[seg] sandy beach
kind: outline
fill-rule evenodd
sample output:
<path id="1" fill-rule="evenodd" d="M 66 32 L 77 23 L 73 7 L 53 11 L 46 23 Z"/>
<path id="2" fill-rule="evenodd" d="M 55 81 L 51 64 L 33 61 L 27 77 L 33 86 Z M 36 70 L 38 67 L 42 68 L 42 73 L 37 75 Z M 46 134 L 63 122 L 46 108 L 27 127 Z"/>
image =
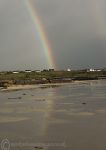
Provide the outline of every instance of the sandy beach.
<path id="1" fill-rule="evenodd" d="M 1 89 L 1 91 L 11 91 L 18 90 L 31 89 L 41 88 L 52 87 L 61 86 L 71 84 L 69 83 L 51 83 L 49 84 L 41 84 L 27 85 L 12 85 L 5 88 Z M 76 81 L 75 83 L 77 83 Z"/>

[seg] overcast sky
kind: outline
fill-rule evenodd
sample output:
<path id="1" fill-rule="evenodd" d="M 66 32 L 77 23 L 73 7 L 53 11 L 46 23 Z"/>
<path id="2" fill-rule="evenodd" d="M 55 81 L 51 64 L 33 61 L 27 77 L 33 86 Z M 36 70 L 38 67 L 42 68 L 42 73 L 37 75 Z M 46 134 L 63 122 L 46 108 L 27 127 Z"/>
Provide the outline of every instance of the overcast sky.
<path id="1" fill-rule="evenodd" d="M 86 68 L 90 67 L 91 68 L 96 67 L 94 68 L 106 67 L 106 28 L 105 30 L 106 22 L 106 0 L 32 0 L 34 7 L 37 11 L 40 17 L 53 51 L 54 59 L 57 66 L 60 69 L 70 68 L 75 69 Z M 25 3 L 26 0 L 0 0 L 0 70 L 9 70 L 38 69 L 42 69 L 47 67 L 47 62 L 46 58 L 42 49 L 38 43 L 38 38 L 36 34 L 36 30 Z"/>

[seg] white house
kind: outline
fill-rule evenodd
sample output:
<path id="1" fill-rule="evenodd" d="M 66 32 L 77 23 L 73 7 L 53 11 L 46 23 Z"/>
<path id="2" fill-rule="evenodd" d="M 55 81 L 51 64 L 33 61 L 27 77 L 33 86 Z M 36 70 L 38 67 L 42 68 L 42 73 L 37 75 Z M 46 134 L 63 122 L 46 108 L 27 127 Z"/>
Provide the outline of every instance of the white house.
<path id="1" fill-rule="evenodd" d="M 42 71 L 38 70 L 35 70 L 36 73 L 40 73 Z"/>
<path id="2" fill-rule="evenodd" d="M 98 69 L 96 71 L 100 72 L 102 70 Z"/>
<path id="3" fill-rule="evenodd" d="M 91 68 L 91 69 L 88 71 L 93 72 L 96 70 Z"/>
<path id="4" fill-rule="evenodd" d="M 29 70 L 25 70 L 26 73 L 31 73 L 33 71 Z"/>
<path id="5" fill-rule="evenodd" d="M 66 70 L 69 72 L 72 70 L 69 68 Z"/>
<path id="6" fill-rule="evenodd" d="M 11 72 L 14 74 L 18 74 L 20 72 L 16 71 Z"/>

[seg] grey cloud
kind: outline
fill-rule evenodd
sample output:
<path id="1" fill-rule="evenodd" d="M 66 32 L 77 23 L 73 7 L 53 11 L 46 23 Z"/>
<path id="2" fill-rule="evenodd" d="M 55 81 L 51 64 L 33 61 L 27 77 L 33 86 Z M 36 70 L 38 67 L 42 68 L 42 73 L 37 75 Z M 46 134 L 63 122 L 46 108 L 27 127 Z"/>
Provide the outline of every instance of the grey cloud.
<path id="1" fill-rule="evenodd" d="M 39 17 L 40 17 L 53 51 L 54 59 L 58 67 L 62 69 L 66 68 L 70 66 L 74 69 L 75 68 L 100 67 L 105 67 L 106 61 L 106 36 L 104 30 L 104 37 L 100 36 L 100 31 L 106 29 L 100 29 L 101 22 L 105 27 L 106 23 L 106 12 L 105 8 L 106 4 L 106 1 L 102 0 L 96 0 L 99 6 L 98 13 L 97 15 L 95 10 L 93 10 L 94 5 L 93 0 L 36 0 L 32 0 L 34 8 L 36 9 Z M 17 0 L 0 0 L 0 65 L 0 69 L 23 69 L 30 68 L 35 69 L 44 68 L 48 66 L 47 61 L 36 33 L 36 29 L 34 24 L 26 7 L 25 2 L 26 0 L 21 1 Z M 103 17 L 100 23 L 98 18 L 96 18 L 98 14 Z"/>

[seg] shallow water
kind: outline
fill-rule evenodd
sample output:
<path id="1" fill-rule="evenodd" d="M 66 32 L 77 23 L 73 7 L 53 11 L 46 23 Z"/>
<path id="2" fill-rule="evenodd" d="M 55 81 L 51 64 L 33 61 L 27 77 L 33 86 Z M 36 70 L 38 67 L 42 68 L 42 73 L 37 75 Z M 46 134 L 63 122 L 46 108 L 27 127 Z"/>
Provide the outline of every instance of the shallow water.
<path id="1" fill-rule="evenodd" d="M 73 83 L 57 87 L 42 88 L 26 90 L 15 91 L 7 92 L 0 92 L 0 142 L 4 139 L 8 139 L 10 144 L 10 148 L 8 148 L 9 144 L 3 146 L 9 149 L 13 150 L 14 149 L 19 150 L 17 149 L 28 150 L 37 149 L 60 150 L 106 150 L 106 81 L 104 80 L 102 81 L 88 81 L 81 83 Z"/>

